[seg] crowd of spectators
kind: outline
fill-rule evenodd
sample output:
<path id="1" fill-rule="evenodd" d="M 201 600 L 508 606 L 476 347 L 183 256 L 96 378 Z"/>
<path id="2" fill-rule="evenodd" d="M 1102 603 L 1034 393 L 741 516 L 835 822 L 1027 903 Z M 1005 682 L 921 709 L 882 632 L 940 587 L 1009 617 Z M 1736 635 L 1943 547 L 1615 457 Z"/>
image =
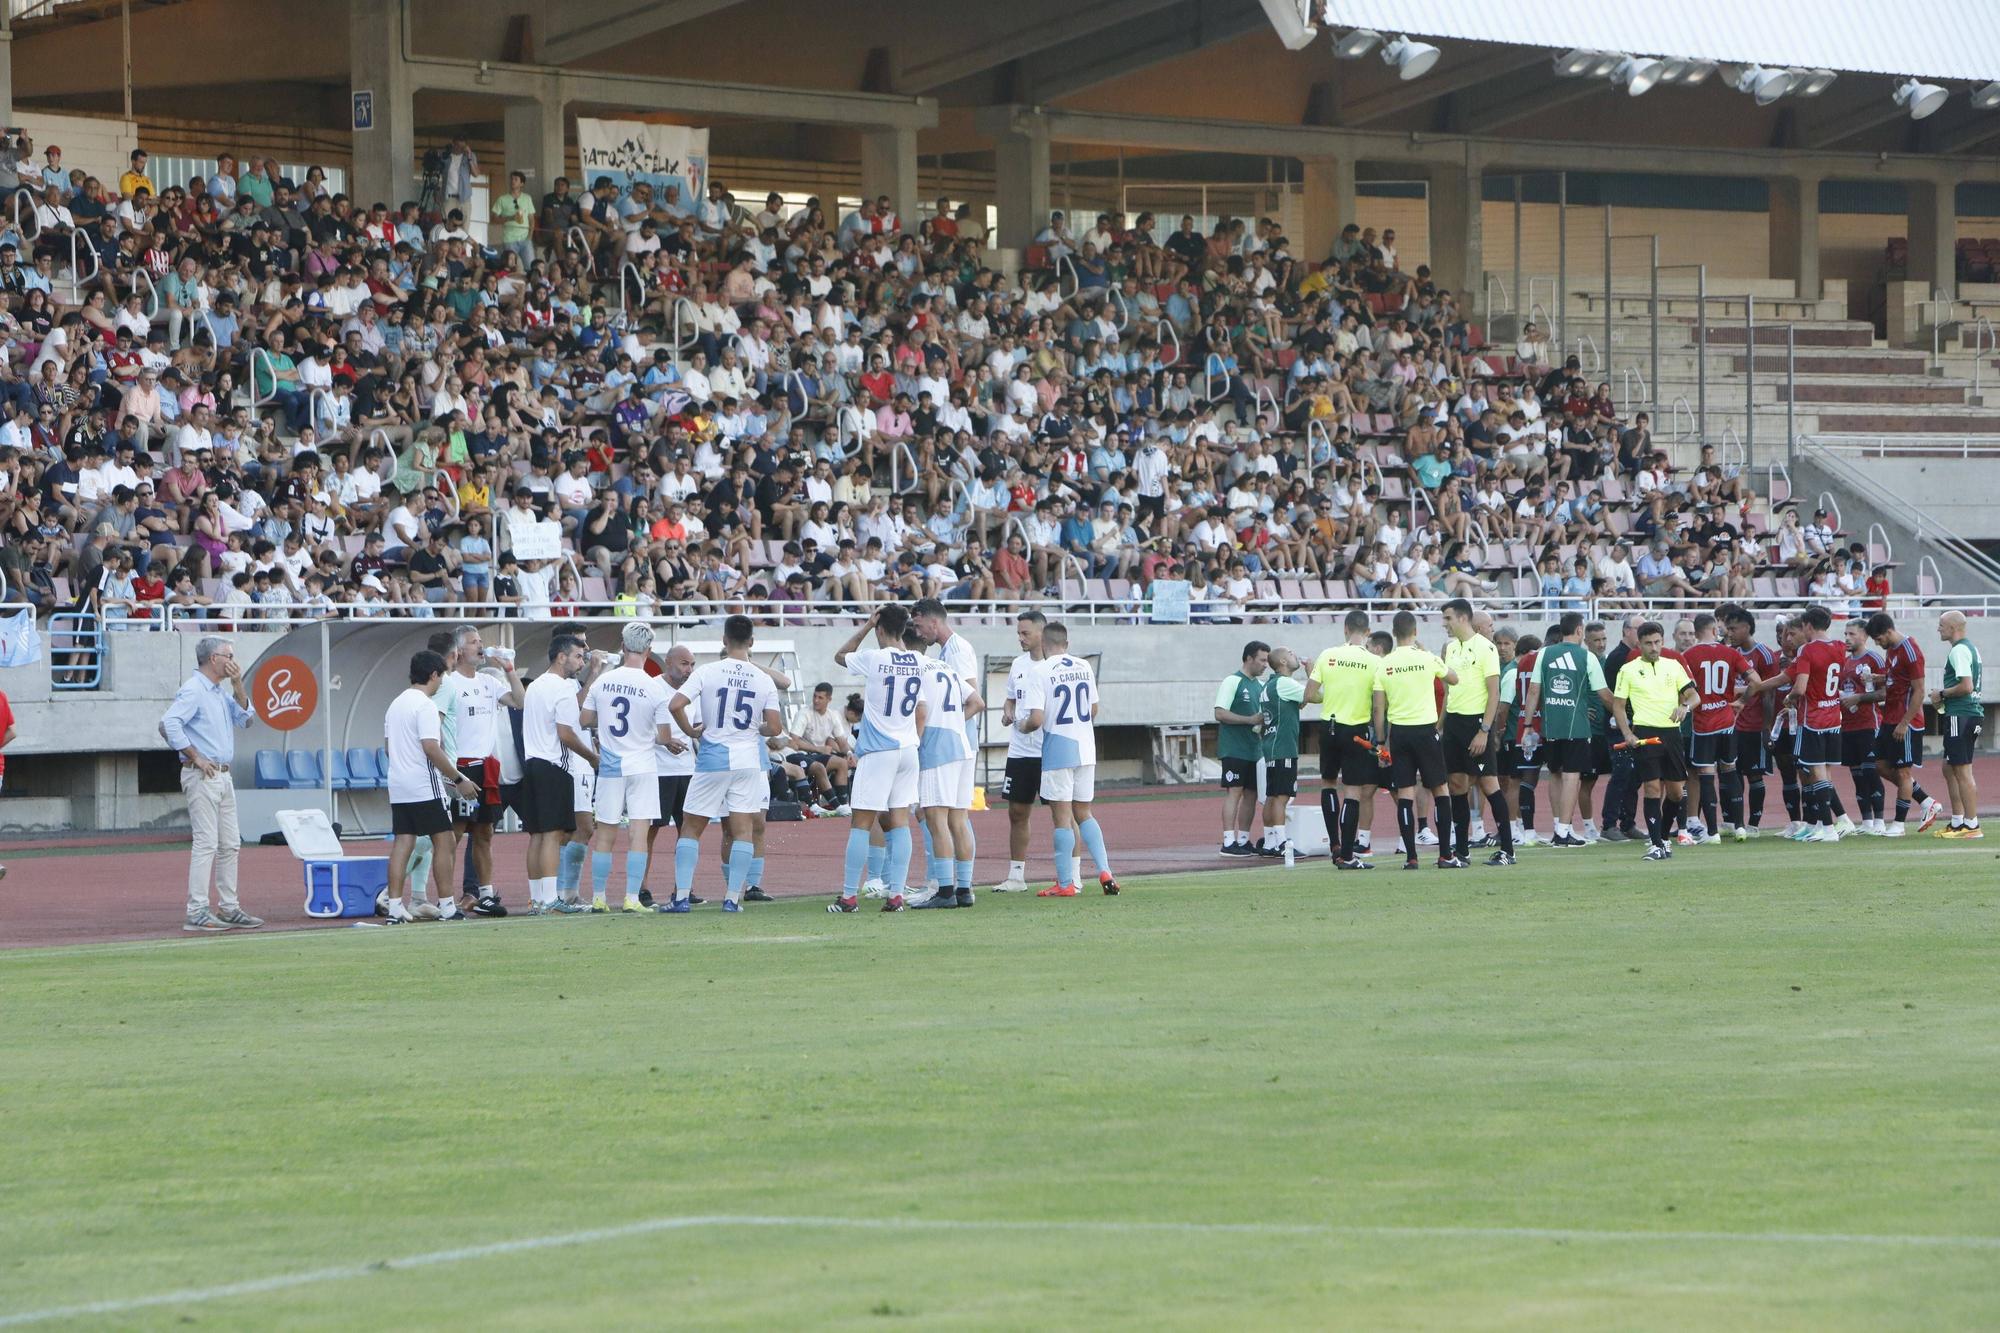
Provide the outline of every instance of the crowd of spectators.
<path id="1" fill-rule="evenodd" d="M 333 614 L 426 615 L 443 602 L 562 615 L 599 603 L 620 614 L 816 614 L 814 604 L 931 595 L 954 601 L 1093 595 L 1142 603 L 1154 579 L 1188 580 L 1198 616 L 1247 614 L 1271 590 L 1412 604 L 1459 594 L 1536 595 L 1553 607 L 1622 596 L 1738 598 L 1774 572 L 1847 586 L 1866 578 L 1821 520 L 1760 530 L 1745 482 L 1707 452 L 1684 474 L 1610 395 L 1554 359 L 1532 325 L 1512 355 L 1483 346 L 1453 293 L 1400 261 L 1393 234 L 1347 226 L 1329 256 L 1298 256 L 1272 219 L 1050 218 L 1016 277 L 995 270 L 977 211 L 942 198 L 919 219 L 900 219 L 885 196 L 847 210 L 738 200 L 718 181 L 700 199 L 562 178 L 537 199 L 517 173 L 494 192 L 490 235 L 471 236 L 460 203 L 477 165 L 461 140 L 441 214 L 333 193 L 316 167 L 294 182 L 264 158 L 223 155 L 208 178 L 155 190 L 141 151 L 113 187 L 17 144 L 10 164 L 42 202 L 1 236 L 0 561 L 12 598 L 127 622 L 187 618 L 236 624 Z M 560 523 L 564 556 L 526 560 L 512 548 L 525 523 Z"/>

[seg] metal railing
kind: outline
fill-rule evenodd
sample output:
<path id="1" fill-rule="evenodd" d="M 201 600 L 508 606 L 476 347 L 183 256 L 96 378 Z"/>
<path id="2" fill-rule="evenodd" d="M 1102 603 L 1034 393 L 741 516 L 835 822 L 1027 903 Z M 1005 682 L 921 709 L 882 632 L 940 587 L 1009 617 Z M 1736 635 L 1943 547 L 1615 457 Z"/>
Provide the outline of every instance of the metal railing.
<path id="1" fill-rule="evenodd" d="M 1621 397 L 1625 409 L 1629 412 L 1635 410 L 1637 405 L 1651 403 L 1650 388 L 1644 373 L 1637 367 L 1628 366 L 1620 369 Z M 1639 391 L 1636 397 L 1633 392 L 1635 382 Z"/>
<path id="2" fill-rule="evenodd" d="M 580 254 L 586 272 L 594 276 L 596 269 L 594 252 L 581 225 L 572 225 L 564 235 L 568 248 Z"/>
<path id="3" fill-rule="evenodd" d="M 1056 257 L 1057 290 L 1062 300 L 1067 301 L 1075 297 L 1081 290 L 1080 275 L 1069 255 L 1063 254 Z M 1067 291 L 1063 285 L 1063 274 L 1066 269 L 1069 276 L 1069 283 Z"/>
<path id="4" fill-rule="evenodd" d="M 37 202 L 32 191 L 23 186 L 13 192 L 11 203 L 12 217 L 15 231 L 26 241 L 32 241 L 39 233 L 39 222 L 36 210 Z M 29 222 L 34 224 L 32 229 L 23 226 L 21 205 L 24 198 L 28 204 L 27 217 Z"/>
<path id="5" fill-rule="evenodd" d="M 48 646 L 51 668 L 51 689 L 58 691 L 96 690 L 102 682 L 105 651 L 105 633 L 101 616 L 91 612 L 59 612 L 50 616 L 48 624 Z"/>
<path id="6" fill-rule="evenodd" d="M 1577 357 L 1581 368 L 1595 375 L 1603 373 L 1604 360 L 1602 351 L 1595 339 L 1588 335 L 1579 335 L 1574 342 L 1574 353 Z M 1588 358 L 1584 357 L 1587 348 L 1590 354 Z"/>
<path id="7" fill-rule="evenodd" d="M 1973 396 L 1980 397 L 1982 393 L 1983 369 L 1986 360 L 1981 351 L 2000 353 L 2000 335 L 1996 335 L 1995 326 L 1983 314 L 1972 320 Z M 1960 341 L 1963 346 L 1963 334 Z"/>
<path id="8" fill-rule="evenodd" d="M 95 278 L 101 270 L 101 262 L 94 247 L 84 242 L 84 233 L 80 230 L 72 230 L 70 237 L 70 283 L 72 304 L 82 304 L 82 289 L 84 282 Z M 89 273 L 85 274 L 80 271 L 80 259 L 82 254 L 88 254 L 92 261 Z"/>
<path id="9" fill-rule="evenodd" d="M 146 313 L 149 323 L 157 319 L 160 313 L 162 301 L 158 288 L 150 272 L 142 265 L 133 269 L 134 290 L 143 282 L 147 299 Z"/>
<path id="10" fill-rule="evenodd" d="M 250 406 L 254 414 L 268 404 L 274 401 L 278 382 L 274 359 L 269 351 L 261 346 L 252 347 L 249 358 L 248 373 L 248 386 L 250 394 Z M 256 372 L 260 356 L 267 367 L 272 389 L 271 395 L 267 396 L 258 392 Z"/>
<path id="11" fill-rule="evenodd" d="M 1864 538 L 1870 565 L 1893 562 L 1893 546 L 1886 528 L 1880 522 L 1870 522 Z M 1876 551 L 1879 544 L 1881 553 L 1878 558 Z"/>
<path id="12" fill-rule="evenodd" d="M 678 361 L 681 354 L 698 341 L 700 336 L 699 311 L 690 298 L 683 295 L 675 297 L 671 309 L 671 346 L 673 358 Z M 689 331 L 686 337 L 683 336 L 683 309 L 688 312 L 687 321 Z"/>
<path id="13" fill-rule="evenodd" d="M 1823 451 L 1850 454 L 1859 457 L 1887 458 L 1905 454 L 1929 457 L 1985 458 L 2000 455 L 2000 436 L 1956 436 L 1920 433 L 1868 435 L 1835 433 L 1800 437 L 1811 441 Z"/>
<path id="14" fill-rule="evenodd" d="M 1835 450 L 1824 448 L 1814 436 L 1800 436 L 1798 448 L 1839 483 L 1910 529 L 1919 548 L 1929 539 L 1973 570 L 1978 576 L 2000 587 L 2000 563 L 1966 538 L 1844 458 Z"/>
<path id="15" fill-rule="evenodd" d="M 1489 271 L 1485 275 L 1485 289 L 1483 294 L 1485 307 L 1484 314 L 1489 321 L 1497 314 L 1511 313 L 1512 307 L 1507 295 L 1506 283 L 1501 282 L 1497 274 Z M 1497 289 L 1501 298 L 1496 302 L 1494 298 Z"/>
<path id="16" fill-rule="evenodd" d="M 621 320 L 630 320 L 631 295 L 635 286 L 639 293 L 641 310 L 644 304 L 644 273 L 635 263 L 628 260 L 621 263 L 618 271 L 617 282 L 619 297 L 619 308 Z M 626 277 L 628 270 L 633 277 L 633 285 L 628 287 Z"/>

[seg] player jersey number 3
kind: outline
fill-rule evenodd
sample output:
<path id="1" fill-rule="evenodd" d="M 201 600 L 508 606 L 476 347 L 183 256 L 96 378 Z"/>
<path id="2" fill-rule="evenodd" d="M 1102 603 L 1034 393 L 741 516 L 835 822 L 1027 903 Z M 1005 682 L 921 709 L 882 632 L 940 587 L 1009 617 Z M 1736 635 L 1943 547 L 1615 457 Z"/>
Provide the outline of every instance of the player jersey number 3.
<path id="1" fill-rule="evenodd" d="M 629 716 L 631 701 L 626 695 L 612 695 L 608 701 L 608 709 L 613 716 L 607 727 L 608 733 L 614 737 L 624 737 L 629 731 Z"/>
<path id="2" fill-rule="evenodd" d="M 1091 706 L 1091 690 L 1086 682 L 1078 681 L 1073 686 L 1068 683 L 1057 683 L 1050 691 L 1055 703 L 1054 724 L 1059 725 L 1069 725 L 1089 721 Z"/>

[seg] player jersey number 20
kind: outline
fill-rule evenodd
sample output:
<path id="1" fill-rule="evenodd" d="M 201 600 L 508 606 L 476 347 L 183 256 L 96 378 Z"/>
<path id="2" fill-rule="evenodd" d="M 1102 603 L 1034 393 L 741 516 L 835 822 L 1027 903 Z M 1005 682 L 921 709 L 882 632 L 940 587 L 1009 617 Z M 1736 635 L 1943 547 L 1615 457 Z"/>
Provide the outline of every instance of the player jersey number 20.
<path id="1" fill-rule="evenodd" d="M 1091 692 L 1087 683 L 1079 682 L 1072 687 L 1068 684 L 1057 684 L 1050 690 L 1056 702 L 1055 722 L 1058 726 L 1088 721 L 1091 704 Z"/>

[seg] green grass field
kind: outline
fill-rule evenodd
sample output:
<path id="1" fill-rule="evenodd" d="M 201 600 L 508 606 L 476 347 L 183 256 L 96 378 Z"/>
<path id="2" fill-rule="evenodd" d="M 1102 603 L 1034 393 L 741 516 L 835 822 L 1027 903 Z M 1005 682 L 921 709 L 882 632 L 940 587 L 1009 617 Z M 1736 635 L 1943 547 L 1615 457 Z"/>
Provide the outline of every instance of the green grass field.
<path id="1" fill-rule="evenodd" d="M 975 912 L 832 918 L 818 901 L 781 903 L 740 918 L 584 918 L 91 947 L 1 956 L 0 1327 L 938 1327 L 1772 1328 L 1990 1328 L 2000 1323 L 2000 880 L 1991 851 L 1922 840 L 1899 845 L 1721 847 L 1643 867 L 1631 850 L 1528 854 L 1517 871 L 1336 876 L 1320 867 L 1134 881 L 1123 898 L 1053 902 L 984 896 Z"/>

